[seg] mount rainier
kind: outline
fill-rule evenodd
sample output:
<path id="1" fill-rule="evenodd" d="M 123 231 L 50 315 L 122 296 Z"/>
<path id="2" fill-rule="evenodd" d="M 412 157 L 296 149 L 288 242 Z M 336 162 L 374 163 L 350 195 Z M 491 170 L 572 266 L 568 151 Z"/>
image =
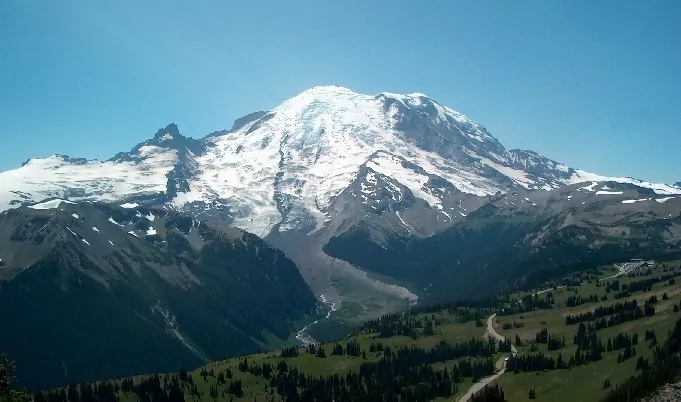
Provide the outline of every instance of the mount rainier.
<path id="1" fill-rule="evenodd" d="M 0 173 L 0 211 L 56 197 L 75 201 L 88 200 L 121 203 L 132 202 L 182 211 L 200 219 L 215 219 L 261 236 L 288 254 L 316 293 L 340 300 L 338 278 L 345 278 L 399 299 L 418 297 L 408 289 L 371 278 L 351 264 L 322 252 L 329 240 L 359 226 L 366 228 L 367 240 L 383 246 L 393 236 L 425 238 L 457 224 L 478 209 L 512 192 L 546 192 L 580 183 L 619 183 L 667 196 L 681 193 L 681 187 L 628 178 L 606 177 L 574 169 L 528 150 L 508 150 L 480 124 L 420 93 L 364 95 L 338 86 L 319 86 L 303 92 L 269 111 L 253 113 L 236 121 L 231 129 L 212 133 L 201 139 L 183 137 L 174 123 L 159 131 L 153 138 L 104 162 L 58 156 L 29 160 L 17 169 Z"/>

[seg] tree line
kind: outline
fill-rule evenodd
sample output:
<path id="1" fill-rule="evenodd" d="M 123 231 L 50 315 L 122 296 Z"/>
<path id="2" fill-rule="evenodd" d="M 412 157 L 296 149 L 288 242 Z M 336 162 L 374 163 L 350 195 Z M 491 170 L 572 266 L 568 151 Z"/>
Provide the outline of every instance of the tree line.
<path id="1" fill-rule="evenodd" d="M 635 311 L 638 306 L 636 300 L 632 300 L 630 301 L 619 302 L 612 305 L 598 307 L 592 311 L 587 312 L 574 315 L 567 315 L 565 319 L 566 325 L 574 325 L 583 322 L 592 321 L 596 319 L 612 315 L 619 313 Z"/>
<path id="2" fill-rule="evenodd" d="M 365 322 L 359 329 L 354 331 L 353 334 L 376 334 L 380 338 L 387 338 L 395 336 L 406 336 L 415 339 L 421 336 L 431 336 L 435 334 L 435 327 L 455 322 L 460 323 L 475 321 L 478 326 L 484 326 L 483 322 L 484 318 L 495 312 L 500 302 L 498 299 L 487 299 L 478 303 L 470 302 L 441 303 L 412 309 L 407 312 L 388 314 L 376 319 Z M 435 316 L 434 312 L 443 313 L 448 313 L 453 316 L 453 320 Z M 431 314 L 431 316 L 419 317 L 420 314 Z"/>
<path id="3" fill-rule="evenodd" d="M 618 325 L 630 321 L 634 321 L 646 317 L 655 315 L 655 308 L 653 303 L 646 303 L 643 309 L 639 306 L 638 306 L 633 310 L 616 313 L 610 316 L 593 320 L 593 324 L 596 328 L 598 330 Z M 582 315 L 582 314 L 575 316 L 566 316 L 566 321 L 571 323 L 567 325 L 572 325 L 575 323 L 582 323 L 586 321 Z"/>
<path id="4" fill-rule="evenodd" d="M 362 363 L 357 371 L 341 375 L 337 374 L 325 376 L 313 377 L 301 373 L 295 368 L 289 367 L 284 371 L 279 371 L 271 376 L 270 385 L 285 401 L 316 401 L 323 400 L 346 401 L 429 401 L 439 397 L 450 398 L 458 389 L 457 384 L 470 377 L 475 381 L 494 372 L 494 365 L 491 357 L 495 350 L 495 342 L 473 339 L 468 342 L 455 345 L 442 341 L 434 348 L 430 350 L 421 349 L 414 346 L 405 346 L 395 349 L 388 346 L 381 346 L 382 354 L 380 361 Z M 439 371 L 432 368 L 433 363 L 448 361 L 456 358 L 460 358 L 452 367 Z"/>
<path id="5" fill-rule="evenodd" d="M 583 304 L 589 303 L 593 303 L 607 300 L 607 295 L 604 295 L 605 299 L 601 299 L 595 294 L 593 294 L 583 298 L 579 295 L 575 295 L 569 296 L 565 302 L 565 307 L 576 307 Z"/>
<path id="6" fill-rule="evenodd" d="M 503 390 L 500 386 L 495 384 L 491 386 L 487 385 L 481 390 L 471 396 L 471 402 L 504 402 L 506 401 Z"/>
<path id="7" fill-rule="evenodd" d="M 505 316 L 519 314 L 544 309 L 551 309 L 555 303 L 552 292 L 547 292 L 546 297 L 540 298 L 538 294 L 526 295 L 521 298 L 521 303 L 514 303 L 501 309 L 497 314 L 499 316 Z"/>

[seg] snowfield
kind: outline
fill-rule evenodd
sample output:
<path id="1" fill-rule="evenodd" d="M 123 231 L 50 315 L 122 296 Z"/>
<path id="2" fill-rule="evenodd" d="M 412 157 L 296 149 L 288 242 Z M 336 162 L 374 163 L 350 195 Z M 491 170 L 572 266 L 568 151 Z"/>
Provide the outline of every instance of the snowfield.
<path id="1" fill-rule="evenodd" d="M 85 163 L 73 163 L 61 156 L 56 155 L 42 159 L 33 159 L 20 168 L 0 173 L 0 210 L 5 210 L 15 206 L 10 203 L 17 199 L 17 192 L 22 200 L 38 202 L 48 198 L 57 197 L 62 199 L 79 200 L 87 199 L 105 201 L 115 201 L 128 196 L 165 192 L 167 180 L 166 175 L 174 166 L 176 159 L 176 151 L 155 147 L 144 150 L 141 162 L 106 162 L 92 161 Z"/>

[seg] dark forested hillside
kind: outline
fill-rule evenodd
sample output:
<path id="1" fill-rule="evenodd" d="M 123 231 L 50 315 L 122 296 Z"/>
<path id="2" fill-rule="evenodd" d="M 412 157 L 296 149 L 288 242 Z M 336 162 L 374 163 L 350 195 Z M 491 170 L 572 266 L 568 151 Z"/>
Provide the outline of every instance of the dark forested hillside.
<path id="1" fill-rule="evenodd" d="M 123 208 L 100 204 L 72 204 L 63 202 L 56 208 L 11 210 L 0 215 L 0 257 L 4 264 L 0 269 L 0 348 L 19 364 L 17 375 L 20 383 L 33 388 L 59 385 L 67 381 L 93 380 L 147 372 L 161 372 L 197 367 L 205 362 L 231 356 L 255 353 L 280 344 L 295 334 L 294 322 L 311 320 L 316 308 L 315 298 L 301 277 L 295 265 L 282 253 L 255 236 L 242 231 L 192 219 L 167 211 L 136 207 Z"/>

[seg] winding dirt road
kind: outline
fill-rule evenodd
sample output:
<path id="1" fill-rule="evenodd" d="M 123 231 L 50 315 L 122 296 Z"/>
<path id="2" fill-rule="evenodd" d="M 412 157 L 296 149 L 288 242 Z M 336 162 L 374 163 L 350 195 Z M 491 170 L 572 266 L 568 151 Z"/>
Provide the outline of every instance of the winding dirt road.
<path id="1" fill-rule="evenodd" d="M 497 333 L 493 326 L 494 320 L 495 316 L 496 318 L 496 313 L 488 317 L 487 322 L 487 331 L 485 335 L 488 335 L 499 341 L 505 341 L 505 337 L 501 334 Z M 511 345 L 511 349 L 513 356 L 517 356 L 517 350 L 515 346 Z"/>
<path id="2" fill-rule="evenodd" d="M 494 381 L 505 372 L 506 366 L 506 357 L 501 357 L 495 364 L 496 373 L 492 375 L 482 379 L 472 385 L 466 394 L 457 401 L 462 402 L 466 402 L 470 400 L 473 394 L 475 394 L 486 386 Z M 505 337 L 501 334 L 497 333 L 493 326 L 494 320 L 496 313 L 488 317 L 487 322 L 487 330 L 483 337 L 491 336 L 493 338 L 499 341 L 504 341 Z M 517 349 L 512 345 L 511 347 L 512 355 L 517 356 Z"/>

